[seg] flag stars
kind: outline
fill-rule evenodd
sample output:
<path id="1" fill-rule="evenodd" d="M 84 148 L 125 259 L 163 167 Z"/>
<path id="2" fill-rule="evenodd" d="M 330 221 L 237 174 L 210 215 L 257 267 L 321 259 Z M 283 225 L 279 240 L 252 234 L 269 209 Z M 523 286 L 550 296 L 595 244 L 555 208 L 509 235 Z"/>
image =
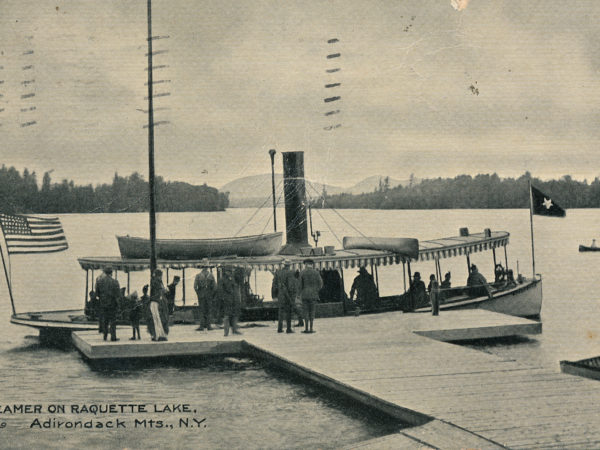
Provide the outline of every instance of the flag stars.
<path id="1" fill-rule="evenodd" d="M 553 206 L 552 201 L 550 198 L 546 198 L 544 197 L 543 205 L 547 208 L 545 209 L 549 209 Z"/>

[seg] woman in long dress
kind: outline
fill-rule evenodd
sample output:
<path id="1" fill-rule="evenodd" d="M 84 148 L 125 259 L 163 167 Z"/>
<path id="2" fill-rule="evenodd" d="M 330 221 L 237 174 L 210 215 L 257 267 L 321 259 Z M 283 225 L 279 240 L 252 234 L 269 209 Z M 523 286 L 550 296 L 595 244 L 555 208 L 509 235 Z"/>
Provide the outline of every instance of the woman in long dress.
<path id="1" fill-rule="evenodd" d="M 165 289 L 162 280 L 162 272 L 160 269 L 156 269 L 153 274 L 151 282 L 150 295 L 150 310 L 152 317 L 154 328 L 154 333 L 152 337 L 152 341 L 167 341 L 168 325 L 168 316 L 165 312 L 166 306 Z"/>

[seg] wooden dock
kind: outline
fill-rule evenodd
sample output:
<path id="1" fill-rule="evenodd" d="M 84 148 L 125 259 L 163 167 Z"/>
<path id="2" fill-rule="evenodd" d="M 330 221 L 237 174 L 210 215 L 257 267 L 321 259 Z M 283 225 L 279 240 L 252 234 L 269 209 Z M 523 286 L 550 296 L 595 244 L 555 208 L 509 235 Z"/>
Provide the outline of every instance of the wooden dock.
<path id="1" fill-rule="evenodd" d="M 413 442 L 416 448 L 427 446 L 434 448 L 545 448 L 556 447 L 591 448 L 600 446 L 600 386 L 597 382 L 559 373 L 558 370 L 529 365 L 442 341 L 540 333 L 540 323 L 480 310 L 443 312 L 440 316 L 395 313 L 316 320 L 316 334 L 277 334 L 274 322 L 270 326 L 244 329 L 244 335 L 224 337 L 221 330 L 198 332 L 191 326 L 174 327 L 167 342 L 133 341 L 103 342 L 97 332 L 74 332 L 73 342 L 87 358 L 94 359 L 194 355 L 243 352 L 270 362 L 416 426 L 386 437 L 359 444 L 359 448 L 407 447 L 402 443 Z M 130 329 L 118 329 L 121 340 L 129 337 Z"/>

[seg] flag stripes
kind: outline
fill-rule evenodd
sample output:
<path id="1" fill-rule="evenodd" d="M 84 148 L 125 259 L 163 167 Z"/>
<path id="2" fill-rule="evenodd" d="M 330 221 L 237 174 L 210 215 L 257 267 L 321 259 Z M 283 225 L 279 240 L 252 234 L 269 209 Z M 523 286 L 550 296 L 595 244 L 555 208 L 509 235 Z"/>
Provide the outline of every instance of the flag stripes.
<path id="1" fill-rule="evenodd" d="M 0 214 L 0 223 L 5 239 L 8 254 L 24 254 L 57 252 L 66 250 L 68 246 L 65 235 L 60 222 L 58 218 L 47 218 L 31 216 Z"/>

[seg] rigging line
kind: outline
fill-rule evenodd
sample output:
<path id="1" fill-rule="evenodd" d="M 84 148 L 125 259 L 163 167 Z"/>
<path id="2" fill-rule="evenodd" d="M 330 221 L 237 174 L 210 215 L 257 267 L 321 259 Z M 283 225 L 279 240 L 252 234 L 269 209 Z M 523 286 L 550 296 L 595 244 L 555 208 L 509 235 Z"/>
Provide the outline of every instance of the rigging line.
<path id="1" fill-rule="evenodd" d="M 329 208 L 354 230 L 360 234 L 360 235 L 368 240 L 372 243 L 374 242 L 367 236 L 363 233 L 351 223 L 340 214 L 335 208 L 329 207 Z M 310 187 L 316 192 L 318 193 L 318 192 L 314 186 L 311 185 L 313 184 L 309 182 Z M 325 201 L 324 197 L 322 201 Z"/>
<path id="2" fill-rule="evenodd" d="M 343 248 L 343 243 L 325 219 L 321 213 L 319 209 L 315 210 L 317 211 L 323 221 L 326 225 L 330 231 L 334 236 L 337 240 L 342 246 Z"/>
<path id="3" fill-rule="evenodd" d="M 271 195 L 268 195 L 265 200 L 254 212 L 251 216 L 242 226 L 234 235 L 233 237 L 235 237 L 247 226 L 249 222 L 253 220 L 256 215 L 261 209 L 265 207 L 265 206 L 271 199 Z M 279 185 L 276 186 L 279 187 Z"/>
<path id="4" fill-rule="evenodd" d="M 284 194 L 284 189 L 282 189 L 278 197 L 277 196 L 276 204 L 277 206 L 283 204 L 285 207 L 285 201 L 282 202 L 282 197 Z M 282 182 L 281 180 L 280 185 Z"/>
<path id="5" fill-rule="evenodd" d="M 267 227 L 270 223 L 273 216 L 273 215 L 270 214 L 268 217 L 267 221 L 264 226 L 261 232 L 263 235 Z M 278 205 L 280 200 L 283 193 L 283 189 L 279 196 L 276 200 L 276 205 Z M 276 191 L 279 186 L 283 181 L 284 180 L 280 180 L 280 181 L 276 187 Z"/>
<path id="6" fill-rule="evenodd" d="M 251 216 L 233 236 L 234 237 L 238 236 L 241 231 L 247 226 L 249 222 L 253 220 L 257 213 L 266 205 L 269 200 L 272 200 L 269 198 L 265 198 L 267 199 L 263 202 L 261 206 L 259 206 Z"/>
<path id="7" fill-rule="evenodd" d="M 272 218 L 272 215 L 269 215 L 265 224 L 260 234 L 264 234 L 265 231 L 267 227 L 270 223 Z"/>
<path id="8" fill-rule="evenodd" d="M 280 202 L 282 197 L 284 194 L 283 189 L 282 189 L 279 195 L 276 200 L 276 205 L 282 204 Z M 284 181 L 280 181 L 280 182 L 279 185 L 280 184 Z M 283 202 L 283 203 L 285 207 L 285 202 Z M 278 187 L 280 185 L 276 186 Z"/>

